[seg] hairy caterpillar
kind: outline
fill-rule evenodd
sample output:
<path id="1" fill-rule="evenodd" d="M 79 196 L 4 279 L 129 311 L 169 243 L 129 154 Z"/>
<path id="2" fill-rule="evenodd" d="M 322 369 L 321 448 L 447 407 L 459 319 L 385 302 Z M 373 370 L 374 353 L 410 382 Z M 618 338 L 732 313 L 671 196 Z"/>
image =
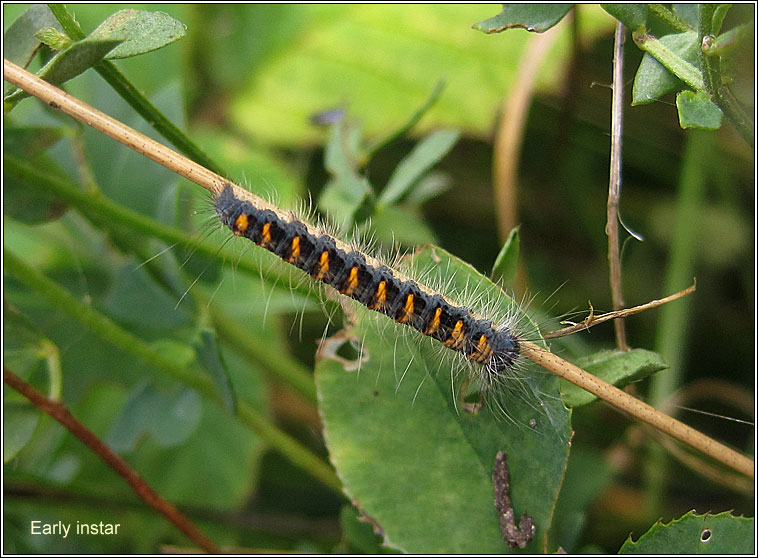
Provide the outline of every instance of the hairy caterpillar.
<path id="1" fill-rule="evenodd" d="M 214 200 L 214 207 L 222 223 L 237 236 L 244 237 L 275 254 L 319 281 L 334 288 L 340 293 L 357 301 L 368 308 L 383 314 L 440 342 L 443 346 L 463 354 L 468 360 L 481 364 L 484 372 L 485 385 L 495 385 L 503 371 L 514 365 L 519 353 L 517 336 L 507 327 L 498 327 L 489 320 L 475 316 L 470 309 L 456 304 L 439 294 L 429 292 L 424 286 L 411 279 L 399 276 L 397 272 L 365 255 L 348 247 L 329 235 L 315 233 L 303 222 L 294 218 L 286 220 L 270 209 L 258 208 L 251 202 L 237 198 L 232 187 L 228 184 Z"/>

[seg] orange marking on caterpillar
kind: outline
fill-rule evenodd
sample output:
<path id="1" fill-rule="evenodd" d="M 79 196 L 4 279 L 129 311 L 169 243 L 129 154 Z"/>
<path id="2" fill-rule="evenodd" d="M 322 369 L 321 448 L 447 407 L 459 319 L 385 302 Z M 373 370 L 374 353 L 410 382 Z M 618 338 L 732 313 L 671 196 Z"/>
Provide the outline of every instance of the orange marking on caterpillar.
<path id="1" fill-rule="evenodd" d="M 291 246 L 290 255 L 287 261 L 293 263 L 299 258 L 300 254 L 300 236 L 295 236 L 292 240 Z"/>
<path id="2" fill-rule="evenodd" d="M 382 279 L 377 286 L 376 291 L 374 296 L 375 300 L 372 304 L 368 305 L 368 308 L 372 310 L 378 310 L 383 307 L 386 302 L 386 297 L 387 293 L 386 288 L 386 281 Z"/>
<path id="3" fill-rule="evenodd" d="M 415 306 L 413 294 L 409 294 L 406 298 L 405 304 L 403 310 L 404 314 L 395 321 L 402 323 L 406 323 L 414 313 L 414 306 Z"/>
<path id="4" fill-rule="evenodd" d="M 270 235 L 271 223 L 265 223 L 262 229 L 261 236 L 261 241 L 260 246 L 265 247 L 271 242 L 271 233 Z"/>
<path id="5" fill-rule="evenodd" d="M 353 266 L 350 271 L 348 279 L 343 289 L 339 292 L 349 297 L 359 285 L 358 272 L 358 266 Z"/>
<path id="6" fill-rule="evenodd" d="M 481 335 L 477 345 L 476 351 L 467 357 L 472 361 L 479 362 L 486 362 L 490 357 L 492 353 L 492 349 L 487 336 L 483 334 Z"/>
<path id="7" fill-rule="evenodd" d="M 423 332 L 426 335 L 432 335 L 436 332 L 439 327 L 440 323 L 440 319 L 442 311 L 442 308 L 437 308 L 428 326 Z"/>
<path id="8" fill-rule="evenodd" d="M 323 251 L 320 257 L 319 263 L 319 267 L 314 277 L 318 280 L 322 280 L 327 274 L 329 270 L 329 251 Z"/>
<path id="9" fill-rule="evenodd" d="M 457 321 L 451 334 L 449 338 L 442 343 L 447 347 L 457 349 L 461 347 L 463 342 L 465 338 L 463 330 L 463 321 Z"/>
<path id="10" fill-rule="evenodd" d="M 236 236 L 243 236 L 249 225 L 249 219 L 247 214 L 242 214 L 235 220 L 233 231 Z"/>

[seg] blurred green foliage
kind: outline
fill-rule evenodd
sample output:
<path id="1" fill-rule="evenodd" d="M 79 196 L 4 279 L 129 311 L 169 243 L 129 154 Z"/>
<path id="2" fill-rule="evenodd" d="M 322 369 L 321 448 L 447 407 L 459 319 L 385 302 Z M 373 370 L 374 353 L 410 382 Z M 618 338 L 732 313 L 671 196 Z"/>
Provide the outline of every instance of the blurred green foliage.
<path id="1" fill-rule="evenodd" d="M 384 241 L 398 236 L 405 246 L 433 241 L 486 274 L 491 269 L 505 239 L 498 239 L 492 189 L 492 137 L 501 103 L 519 78 L 518 67 L 531 35 L 521 29 L 490 36 L 470 27 L 493 16 L 492 5 L 166 5 L 139 8 L 165 13 L 188 27 L 182 40 L 153 52 L 114 62 L 124 76 L 233 179 L 289 208 L 305 198 Z M 191 366 L 215 368 L 213 350 L 197 361 L 200 335 L 211 321 L 220 339 L 221 361 L 235 397 L 324 460 L 328 459 L 311 391 L 285 388 L 255 344 L 310 383 L 317 340 L 343 325 L 329 305 L 330 325 L 317 299 L 271 255 L 235 242 L 217 228 L 208 197 L 195 186 L 31 98 L 5 113 L 4 247 L 160 353 Z M 221 546 L 325 552 L 379 551 L 381 538 L 367 531 L 346 499 L 274 450 L 219 406 L 193 397 L 127 351 L 118 350 L 10 276 L 4 277 L 4 364 L 48 394 L 62 381 L 62 399 L 97 435 L 111 441 L 156 490 L 180 505 Z M 664 283 L 680 221 L 692 224 L 683 240 L 691 254 L 691 273 L 672 288 L 684 289 L 695 275 L 698 287 L 675 331 L 660 330 L 660 310 L 626 320 L 632 346 L 656 350 L 660 339 L 676 335 L 680 387 L 715 379 L 723 389 L 687 405 L 748 420 L 734 399 L 718 398 L 732 385 L 749 398 L 754 390 L 754 153 L 728 124 L 696 144 L 708 157 L 694 157 L 692 135 L 679 127 L 674 94 L 664 93 L 658 102 L 632 107 L 629 86 L 624 130 L 622 216 L 646 241 L 625 243 L 623 266 L 624 295 L 629 306 L 671 294 Z M 580 7 L 574 28 L 565 20 L 542 68 L 524 132 L 518 189 L 518 254 L 535 315 L 550 316 L 610 308 L 605 231 L 613 19 L 598 6 Z M 5 389 L 5 553 L 154 553 L 161 544 L 188 545 L 173 527 L 137 501 L 126 485 L 47 416 L 39 419 Z M 597 402 L 574 411 L 571 456 L 547 549 L 617 551 L 631 531 L 636 541 L 659 517 L 668 522 L 690 510 L 750 512 L 754 497 L 669 461 L 658 507 L 645 509 L 645 459 L 633 422 Z M 153 137 L 161 138 L 96 72 L 89 70 L 64 84 L 66 91 Z M 122 208 L 155 222 L 165 236 L 34 187 L 20 162 L 85 193 L 97 192 Z M 54 539 L 29 535 L 29 521 L 118 521 L 126 526 L 124 537 Z M 686 422 L 734 446 L 751 450 L 752 427 L 687 413 Z M 570 360 L 613 347 L 612 327 L 604 326 L 551 345 Z M 70 5 L 85 35 L 125 5 Z M 627 84 L 631 84 L 644 55 L 630 39 L 625 46 Z M 702 195 L 694 206 L 682 201 L 689 172 L 703 179 Z M 722 30 L 743 24 L 751 15 L 738 5 L 726 14 Z M 28 7 L 4 4 L 4 31 Z M 28 68 L 35 72 L 53 53 L 44 47 Z M 428 109 L 409 133 L 398 136 L 421 106 Z M 340 185 L 362 184 L 361 196 L 346 197 Z M 332 126 L 314 123 L 327 115 L 339 118 Z M 648 383 L 632 384 L 642 398 Z M 177 230 L 183 241 L 167 240 Z"/>

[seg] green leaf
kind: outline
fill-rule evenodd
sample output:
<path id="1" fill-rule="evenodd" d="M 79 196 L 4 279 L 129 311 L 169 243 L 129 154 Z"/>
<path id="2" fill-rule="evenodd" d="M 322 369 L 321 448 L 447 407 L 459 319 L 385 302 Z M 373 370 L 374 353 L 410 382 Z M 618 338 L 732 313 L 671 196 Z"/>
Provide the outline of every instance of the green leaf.
<path id="1" fill-rule="evenodd" d="M 664 554 L 690 554 L 725 555 L 738 554 L 755 555 L 754 536 L 754 518 L 736 517 L 727 512 L 716 514 L 697 515 L 693 510 L 665 525 L 659 521 L 635 542 L 629 537 L 620 549 L 619 554 L 643 554 L 647 555 Z"/>
<path id="2" fill-rule="evenodd" d="M 381 538 L 374 531 L 373 527 L 368 519 L 362 518 L 359 511 L 352 506 L 344 505 L 340 512 L 340 525 L 342 529 L 343 535 L 352 548 L 359 550 L 362 554 L 374 555 L 382 553 Z"/>
<path id="3" fill-rule="evenodd" d="M 693 92 L 691 91 L 681 91 L 676 98 L 676 104 L 679 116 L 680 126 L 684 129 L 691 128 L 707 130 L 715 130 L 721 127 L 723 116 L 721 109 L 713 102 L 708 94 L 704 91 Z"/>
<path id="4" fill-rule="evenodd" d="M 68 206 L 58 198 L 42 192 L 30 184 L 27 177 L 17 173 L 12 165 L 6 165 L 4 172 L 4 213 L 24 223 L 36 224 L 61 218 Z M 45 152 L 67 134 L 64 128 L 44 127 L 15 127 L 7 121 L 4 127 L 5 139 L 5 151 L 4 158 L 13 157 L 33 164 L 35 168 L 46 171 L 53 175 L 61 176 L 66 174 Z"/>
<path id="5" fill-rule="evenodd" d="M 237 421 L 231 420 L 227 412 L 219 406 L 201 403 L 200 421 L 191 437 L 179 445 L 168 448 L 154 444 L 150 438 L 131 459 L 135 467 L 144 477 L 147 482 L 172 503 L 231 511 L 240 509 L 249 499 L 258 476 L 259 460 L 266 447 L 257 436 Z"/>
<path id="6" fill-rule="evenodd" d="M 726 15 L 731 7 L 731 4 L 719 4 L 715 9 L 713 14 L 711 32 L 712 34 L 716 34 L 720 33 L 721 28 Z"/>
<path id="7" fill-rule="evenodd" d="M 617 350 L 601 351 L 577 360 L 576 365 L 607 382 L 619 387 L 623 386 L 652 374 L 668 367 L 657 353 L 641 349 L 635 349 L 628 351 L 621 351 Z M 561 390 L 565 404 L 576 407 L 588 404 L 597 399 L 594 395 L 565 380 L 561 380 Z"/>
<path id="8" fill-rule="evenodd" d="M 419 207 L 427 201 L 440 195 L 449 189 L 451 185 L 451 181 L 449 175 L 443 172 L 439 172 L 431 171 L 418 181 L 417 185 L 406 195 L 406 204 L 415 208 Z"/>
<path id="9" fill-rule="evenodd" d="M 257 65 L 230 104 L 230 117 L 235 127 L 260 140 L 283 146 L 322 144 L 326 135 L 322 127 L 313 126 L 309 118 L 314 112 L 348 103 L 351 114 L 360 114 L 365 138 L 386 138 L 388 123 L 408 121 L 408 107 L 422 106 L 442 77 L 446 79 L 444 92 L 413 130 L 420 134 L 443 128 L 460 129 L 469 136 L 485 138 L 491 134 L 492 117 L 517 79 L 517 69 L 529 35 L 524 32 L 503 33 L 496 39 L 460 26 L 461 22 L 478 20 L 482 6 L 459 3 L 455 4 L 423 4 L 303 5 L 288 13 L 296 19 L 277 29 L 285 36 L 270 41 L 276 44 Z M 565 48 L 569 27 L 560 27 L 555 31 L 560 37 L 545 60 L 536 85 L 538 93 L 555 92 L 563 85 L 570 49 Z M 597 6 L 577 6 L 581 16 L 583 37 L 590 39 L 608 31 L 613 21 Z M 292 27 L 298 36 L 308 40 L 293 40 Z"/>
<path id="10" fill-rule="evenodd" d="M 519 250 L 520 246 L 519 225 L 511 230 L 494 263 L 491 275 L 493 279 L 500 281 L 504 285 L 513 286 L 518 268 Z"/>
<path id="11" fill-rule="evenodd" d="M 632 30 L 636 30 L 647 23 L 648 11 L 648 4 L 601 4 L 602 8 L 615 18 L 620 21 L 628 28 Z"/>
<path id="12" fill-rule="evenodd" d="M 160 388 L 153 382 L 143 382 L 134 389 L 129 399 L 121 410 L 115 423 L 108 434 L 108 442 L 116 451 L 127 452 L 133 451 L 143 436 L 150 435 L 160 447 L 170 447 L 182 444 L 196 429 L 202 415 L 202 400 L 195 390 L 179 386 L 175 386 L 167 390 Z"/>
<path id="13" fill-rule="evenodd" d="M 453 147 L 460 137 L 459 131 L 443 130 L 432 133 L 415 146 L 411 152 L 398 164 L 389 180 L 387 185 L 379 196 L 380 204 L 389 205 L 397 203 L 420 178 L 429 169 L 443 158 Z"/>
<path id="14" fill-rule="evenodd" d="M 37 428 L 40 420 L 41 412 L 27 400 L 17 393 L 5 386 L 3 405 L 3 463 L 9 463 L 28 444 Z"/>
<path id="15" fill-rule="evenodd" d="M 35 35 L 38 30 L 46 27 L 50 27 L 62 32 L 62 28 L 53 15 L 46 4 L 35 4 L 29 8 L 11 24 L 4 33 L 3 56 L 7 59 L 22 67 L 27 67 L 40 45 L 40 40 Z"/>
<path id="16" fill-rule="evenodd" d="M 520 28 L 533 32 L 541 33 L 555 26 L 568 12 L 574 6 L 570 4 L 548 4 L 536 3 L 534 4 L 504 4 L 500 14 L 484 21 L 474 24 L 473 28 L 489 34 L 502 32 L 509 29 Z"/>
<path id="17" fill-rule="evenodd" d="M 511 387 L 476 414 L 468 413 L 459 401 L 464 365 L 450 351 L 402 325 L 355 304 L 357 323 L 340 336 L 326 341 L 316 367 L 316 378 L 328 449 L 349 498 L 384 531 L 386 545 L 411 553 L 505 553 L 511 551 L 503 540 L 493 500 L 492 469 L 497 451 L 506 451 L 511 479 L 511 499 L 518 514 L 529 511 L 537 527 L 535 539 L 526 549 L 539 550 L 546 538 L 566 461 L 570 436 L 569 413 L 559 401 L 557 378 L 525 365 L 511 381 Z M 514 301 L 471 267 L 438 248 L 428 248 L 416 254 L 410 266 L 439 279 L 452 278 L 451 290 L 474 292 L 488 299 L 501 313 L 516 312 Z M 537 338 L 536 326 L 521 314 L 525 337 Z M 349 338 L 363 355 L 360 360 L 343 345 Z"/>
<path id="18" fill-rule="evenodd" d="M 641 105 L 653 102 L 668 93 L 682 89 L 686 85 L 650 53 L 645 53 L 635 76 L 632 95 L 632 105 Z M 699 71 L 700 67 L 699 57 L 699 44 L 696 31 L 687 31 L 689 32 L 666 35 L 659 39 L 660 43 L 676 56 L 689 63 Z"/>
<path id="19" fill-rule="evenodd" d="M 107 53 L 121 43 L 123 39 L 113 39 L 103 40 L 87 38 L 83 40 L 75 42 L 65 49 L 57 53 L 37 74 L 37 76 L 54 85 L 59 85 L 75 77 L 102 60 Z M 5 103 L 11 107 L 20 100 L 30 95 L 24 91 L 19 88 L 5 97 Z"/>
<path id="20" fill-rule="evenodd" d="M 130 9 L 125 9 L 117 12 L 108 18 L 89 35 L 89 39 L 110 40 L 124 40 L 119 45 L 107 54 L 106 59 L 121 59 L 139 55 L 159 49 L 182 38 L 186 32 L 186 26 L 163 12 L 152 12 Z"/>

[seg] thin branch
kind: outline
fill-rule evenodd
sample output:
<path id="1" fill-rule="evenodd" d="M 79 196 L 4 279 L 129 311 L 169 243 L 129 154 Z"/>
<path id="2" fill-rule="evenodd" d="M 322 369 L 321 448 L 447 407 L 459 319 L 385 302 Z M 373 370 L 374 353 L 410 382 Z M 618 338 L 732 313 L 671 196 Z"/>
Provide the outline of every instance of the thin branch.
<path id="1" fill-rule="evenodd" d="M 528 342 L 521 342 L 521 351 L 524 356 L 549 371 L 575 384 L 620 409 L 706 454 L 753 478 L 753 461 L 651 407 L 546 350 Z M 183 176 L 215 193 L 219 193 L 227 182 L 221 177 L 87 105 L 6 60 L 4 71 L 6 80 L 77 118 Z M 240 188 L 235 188 L 235 195 L 254 199 L 256 203 L 279 214 L 285 214 L 282 210 Z M 240 406 L 240 413 L 243 419 L 257 427 L 266 427 L 270 430 L 270 425 L 257 423 L 265 419 L 255 416 L 246 416 L 254 410 L 248 407 L 245 413 Z M 334 478 L 334 474 L 329 470 L 329 479 L 316 474 L 330 487 L 339 487 L 339 481 Z M 284 433 L 274 431 L 276 442 L 286 445 L 278 437 L 287 437 Z"/>
<path id="2" fill-rule="evenodd" d="M 37 391 L 33 387 L 6 368 L 4 368 L 4 382 L 25 397 L 38 408 L 61 424 L 89 448 L 128 483 L 140 498 L 171 522 L 191 540 L 208 553 L 220 554 L 220 549 L 171 503 L 165 500 L 159 495 L 120 457 L 82 423 L 78 421 L 62 403 L 48 399 Z"/>
<path id="3" fill-rule="evenodd" d="M 619 310 L 624 307 L 619 246 L 619 225 L 618 210 L 620 198 L 621 182 L 621 152 L 623 125 L 623 48 L 625 36 L 625 29 L 622 23 L 618 22 L 616 27 L 614 48 L 611 141 L 610 174 L 606 231 L 608 238 L 608 254 L 610 273 L 610 282 L 612 297 L 612 306 L 614 310 Z M 614 322 L 618 350 L 629 350 L 623 319 Z"/>
<path id="4" fill-rule="evenodd" d="M 593 394 L 620 410 L 705 454 L 750 478 L 754 478 L 754 462 L 747 457 L 661 412 L 610 384 L 594 376 L 531 342 L 524 341 L 520 343 L 522 355 L 547 370 Z"/>
<path id="5" fill-rule="evenodd" d="M 590 314 L 583 321 L 564 328 L 543 334 L 543 338 L 556 338 L 571 334 L 591 327 L 610 320 L 624 318 L 651 309 L 655 308 L 693 293 L 696 289 L 696 285 L 694 282 L 690 287 L 661 299 L 656 299 L 644 304 L 630 308 L 614 311 L 599 315 L 594 315 L 594 311 L 590 303 Z"/>

